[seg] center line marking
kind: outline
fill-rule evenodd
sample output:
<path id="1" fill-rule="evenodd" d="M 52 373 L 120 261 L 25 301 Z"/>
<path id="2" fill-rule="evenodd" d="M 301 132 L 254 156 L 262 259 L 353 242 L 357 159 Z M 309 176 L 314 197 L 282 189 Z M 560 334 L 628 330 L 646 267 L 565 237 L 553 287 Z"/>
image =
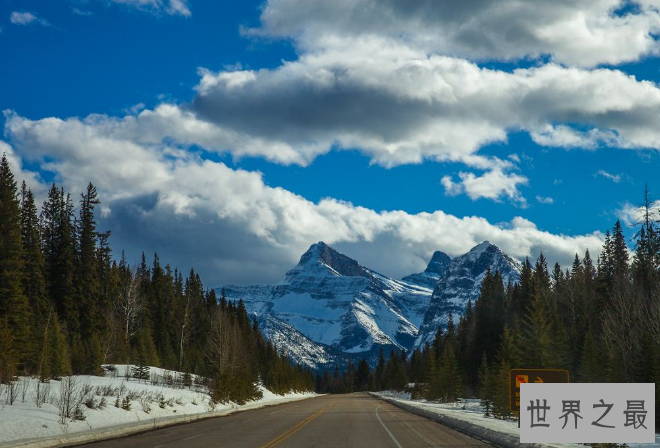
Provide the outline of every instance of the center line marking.
<path id="1" fill-rule="evenodd" d="M 386 431 L 387 433 L 398 448 L 403 448 L 402 446 L 383 422 L 379 415 L 378 410 L 378 409 L 382 407 L 380 404 L 376 409 L 376 415 L 380 423 Z"/>
<path id="2" fill-rule="evenodd" d="M 314 419 L 321 415 L 324 411 L 331 407 L 335 402 L 334 400 L 333 402 L 318 411 L 287 431 L 261 447 L 262 448 L 271 448 L 277 445 L 295 433 Z"/>

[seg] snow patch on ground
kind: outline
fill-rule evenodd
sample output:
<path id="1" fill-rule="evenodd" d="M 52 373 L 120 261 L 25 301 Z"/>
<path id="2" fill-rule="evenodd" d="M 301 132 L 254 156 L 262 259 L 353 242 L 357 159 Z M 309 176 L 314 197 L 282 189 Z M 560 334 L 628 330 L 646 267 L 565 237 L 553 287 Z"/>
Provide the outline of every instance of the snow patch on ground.
<path id="1" fill-rule="evenodd" d="M 64 425 L 60 421 L 57 404 L 63 381 L 51 381 L 46 387 L 50 386 L 50 398 L 38 408 L 33 397 L 36 392 L 37 379 L 22 377 L 17 381 L 19 393 L 13 405 L 7 404 L 7 391 L 5 386 L 0 393 L 0 444 L 18 441 L 23 439 L 52 438 L 93 430 L 99 430 L 142 422 L 150 422 L 169 419 L 173 417 L 197 414 L 209 414 L 220 411 L 229 411 L 287 402 L 317 396 L 313 393 L 291 393 L 284 395 L 278 395 L 260 386 L 263 398 L 242 406 L 232 403 L 212 405 L 205 387 L 201 385 L 181 388 L 168 387 L 162 382 L 156 385 L 150 383 L 152 379 L 159 377 L 165 378 L 169 375 L 178 375 L 182 378 L 184 374 L 151 367 L 151 380 L 137 382 L 133 377 L 128 382 L 123 374 L 128 366 L 118 366 L 117 372 L 105 377 L 93 376 L 78 376 L 74 377 L 79 387 L 88 386 L 94 390 L 91 394 L 97 404 L 105 397 L 105 407 L 101 409 L 89 409 L 84 403 L 81 407 L 86 419 L 82 421 L 67 421 Z M 116 396 L 123 386 L 123 398 L 130 393 L 133 398 L 130 402 L 130 411 L 115 406 Z M 102 390 L 113 390 L 114 395 L 103 397 Z M 23 383 L 27 387 L 24 402 L 22 393 Z"/>

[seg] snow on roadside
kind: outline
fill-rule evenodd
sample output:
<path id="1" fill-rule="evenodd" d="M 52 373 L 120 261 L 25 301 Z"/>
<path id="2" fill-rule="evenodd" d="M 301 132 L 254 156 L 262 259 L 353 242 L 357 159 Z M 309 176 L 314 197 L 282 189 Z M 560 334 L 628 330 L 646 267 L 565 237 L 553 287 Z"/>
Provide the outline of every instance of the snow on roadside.
<path id="1" fill-rule="evenodd" d="M 402 392 L 386 391 L 373 393 L 376 395 L 384 397 L 440 415 L 444 415 L 498 432 L 514 436 L 519 439 L 520 435 L 520 431 L 515 421 L 502 420 L 484 417 L 484 411 L 478 399 L 468 399 L 460 403 L 451 403 L 447 404 L 441 403 L 429 402 L 425 400 L 411 400 L 409 392 Z M 649 444 L 629 444 L 628 448 L 660 447 L 660 434 L 656 434 L 655 443 Z M 546 446 L 555 447 L 584 447 L 584 445 L 570 444 L 549 444 Z"/>
<path id="2" fill-rule="evenodd" d="M 410 393 L 404 392 L 398 392 L 387 391 L 374 393 L 376 395 L 409 405 L 435 414 L 449 417 L 467 422 L 472 425 L 482 427 L 492 431 L 513 436 L 519 440 L 520 432 L 516 421 L 495 419 L 491 417 L 484 417 L 484 411 L 480 404 L 478 399 L 469 399 L 456 403 L 441 403 L 431 402 L 424 400 L 410 400 Z M 584 447 L 583 445 L 571 444 L 547 444 L 548 447 Z"/>
<path id="3" fill-rule="evenodd" d="M 152 368 L 150 381 L 138 381 L 132 377 L 128 382 L 120 369 L 126 366 L 119 366 L 117 373 L 106 377 L 90 376 L 75 376 L 78 388 L 87 387 L 93 390 L 90 394 L 97 406 L 103 400 L 106 405 L 102 408 L 90 409 L 85 404 L 81 405 L 85 419 L 81 421 L 68 420 L 64 425 L 60 421 L 57 405 L 63 381 L 50 381 L 50 397 L 41 407 L 37 407 L 35 400 L 37 379 L 22 377 L 17 382 L 18 394 L 12 406 L 7 403 L 8 391 L 6 385 L 0 391 L 0 444 L 26 439 L 51 438 L 93 430 L 98 430 L 141 422 L 149 422 L 169 419 L 174 417 L 223 411 L 237 410 L 298 400 L 315 396 L 315 393 L 291 393 L 284 395 L 277 395 L 259 385 L 263 395 L 262 399 L 240 406 L 233 403 L 212 405 L 205 388 L 200 385 L 189 388 L 174 388 L 165 386 L 161 381 L 158 385 L 151 384 L 151 380 L 156 380 L 156 375 L 166 376 L 176 372 L 168 372 L 161 369 Z M 120 391 L 122 399 L 129 395 L 130 410 L 123 409 L 116 401 Z M 26 395 L 23 400 L 23 389 Z M 103 397 L 104 393 L 110 395 Z"/>

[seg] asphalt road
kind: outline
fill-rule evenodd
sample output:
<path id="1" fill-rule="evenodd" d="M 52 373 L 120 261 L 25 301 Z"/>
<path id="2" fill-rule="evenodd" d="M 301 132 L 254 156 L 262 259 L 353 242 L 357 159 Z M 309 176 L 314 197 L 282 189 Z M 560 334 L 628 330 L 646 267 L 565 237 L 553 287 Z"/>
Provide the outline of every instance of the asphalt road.
<path id="1" fill-rule="evenodd" d="M 152 431 L 132 436 L 84 445 L 90 448 L 271 448 L 309 448 L 313 447 L 356 448 L 386 447 L 399 448 L 430 447 L 483 447 L 484 443 L 434 422 L 407 412 L 365 393 L 330 395 L 277 406 L 269 407 Z"/>

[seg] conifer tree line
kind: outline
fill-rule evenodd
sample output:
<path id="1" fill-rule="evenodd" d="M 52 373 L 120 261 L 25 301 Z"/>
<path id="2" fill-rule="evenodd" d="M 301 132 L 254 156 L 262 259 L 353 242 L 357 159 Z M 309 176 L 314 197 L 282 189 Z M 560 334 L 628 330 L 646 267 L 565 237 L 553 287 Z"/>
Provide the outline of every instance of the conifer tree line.
<path id="1" fill-rule="evenodd" d="M 33 194 L 24 182 L 19 188 L 4 154 L 0 162 L 0 383 L 9 382 L 18 374 L 37 376 L 44 381 L 72 374 L 102 374 L 102 364 L 135 364 L 139 366 L 154 366 L 196 374 L 214 380 L 213 396 L 218 400 L 246 401 L 259 395 L 254 384 L 259 381 L 275 392 L 314 389 L 314 379 L 311 373 L 295 366 L 268 341 L 249 317 L 242 303 L 230 303 L 222 296 L 219 301 L 214 290 L 205 290 L 198 274 L 193 270 L 185 277 L 178 269 L 162 264 L 156 253 L 149 266 L 144 255 L 137 268 L 131 268 L 122 256 L 118 262 L 113 258 L 109 243 L 110 233 L 97 230 L 95 213 L 100 201 L 95 187 L 90 183 L 77 202 L 64 189 L 53 184 L 40 210 L 37 206 Z"/>
<path id="2" fill-rule="evenodd" d="M 488 414 L 503 418 L 509 417 L 509 373 L 512 368 L 556 368 L 570 370 L 570 382 L 653 382 L 660 387 L 660 226 L 651 204 L 648 188 L 645 188 L 642 215 L 630 249 L 619 221 L 607 232 L 600 257 L 593 261 L 588 250 L 580 256 L 576 253 L 572 266 L 563 268 L 558 263 L 550 268 L 542 253 L 533 265 L 528 259 L 523 263 L 519 282 L 505 285 L 499 272 L 488 271 L 482 283 L 478 300 L 474 304 L 470 302 L 455 326 L 453 316 L 448 316 L 446 329 L 439 328 L 433 342 L 408 355 L 393 353 L 387 363 L 381 358 L 368 383 L 372 390 L 392 389 L 403 390 L 406 384 L 415 383 L 411 390 L 414 396 L 449 402 L 459 397 L 479 397 Z M 354 375 L 349 369 L 344 375 L 326 375 L 316 382 L 328 391 L 344 389 Z M 660 390 L 656 389 L 656 408 Z"/>

